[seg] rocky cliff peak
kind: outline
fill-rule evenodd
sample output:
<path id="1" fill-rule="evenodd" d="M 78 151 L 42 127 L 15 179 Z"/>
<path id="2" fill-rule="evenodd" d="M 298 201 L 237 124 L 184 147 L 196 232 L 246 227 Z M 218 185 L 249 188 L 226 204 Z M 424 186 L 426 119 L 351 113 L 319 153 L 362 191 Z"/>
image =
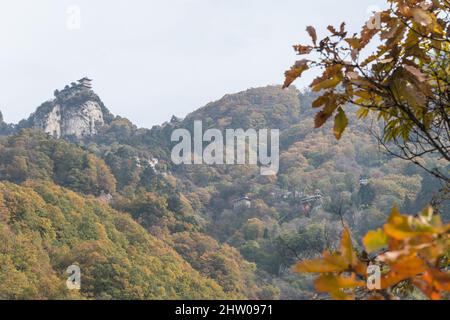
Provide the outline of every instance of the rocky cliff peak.
<path id="1" fill-rule="evenodd" d="M 107 123 L 112 119 L 112 115 L 92 89 L 92 80 L 86 77 L 66 86 L 62 91 L 55 90 L 53 99 L 42 104 L 30 117 L 26 122 L 25 126 L 40 129 L 52 136 L 56 138 L 65 138 L 72 137 L 78 139 L 95 135 L 100 127 Z"/>

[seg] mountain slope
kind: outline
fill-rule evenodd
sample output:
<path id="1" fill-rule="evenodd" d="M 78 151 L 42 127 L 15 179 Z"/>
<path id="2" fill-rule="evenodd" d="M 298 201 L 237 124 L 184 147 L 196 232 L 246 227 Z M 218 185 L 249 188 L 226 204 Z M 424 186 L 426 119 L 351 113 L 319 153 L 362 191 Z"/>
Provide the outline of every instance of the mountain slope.
<path id="1" fill-rule="evenodd" d="M 366 124 L 357 121 L 354 114 L 348 113 L 351 123 L 342 140 L 335 141 L 330 124 L 318 130 L 313 127 L 315 111 L 311 106 L 316 94 L 293 89 L 283 90 L 275 85 L 263 88 L 257 88 L 226 96 L 191 113 L 184 119 L 173 118 L 170 122 L 148 129 L 138 128 L 125 118 L 112 116 L 94 131 L 78 140 L 69 135 L 62 140 L 32 129 L 24 129 L 0 140 L 0 179 L 27 186 L 20 187 L 5 183 L 6 189 L 30 187 L 40 195 L 32 201 L 47 215 L 47 198 L 32 185 L 43 179 L 47 188 L 62 190 L 55 193 L 54 200 L 63 199 L 56 209 L 69 200 L 69 207 L 78 205 L 78 201 L 93 201 L 94 212 L 124 213 L 140 225 L 133 224 L 133 230 L 139 230 L 133 245 L 141 249 L 125 250 L 120 236 L 109 238 L 112 252 L 121 252 L 112 260 L 102 260 L 107 271 L 88 266 L 92 283 L 86 297 L 107 297 L 158 298 L 188 294 L 193 287 L 206 285 L 212 296 L 223 295 L 227 297 L 303 299 L 312 297 L 311 279 L 292 274 L 291 267 L 297 260 L 316 256 L 324 250 L 334 246 L 342 229 L 342 220 L 346 221 L 356 238 L 381 224 L 394 204 L 412 214 L 430 201 L 431 192 L 422 192 L 438 188 L 431 179 L 414 166 L 381 153 Z M 280 129 L 280 170 L 277 176 L 262 177 L 256 165 L 209 166 L 205 165 L 174 165 L 169 157 L 173 143 L 169 140 L 174 129 L 183 128 L 193 131 L 194 120 L 202 120 L 204 128 L 234 129 L 263 128 Z M 170 255 L 182 266 L 185 274 L 193 273 L 200 284 L 188 282 L 178 291 L 174 289 L 173 277 L 169 277 L 168 286 L 159 293 L 140 284 L 154 266 L 162 268 L 157 254 L 151 262 L 143 258 L 140 251 L 156 238 Z M 98 242 L 86 244 L 72 240 L 69 251 L 75 253 L 65 264 L 91 256 L 97 251 L 106 256 Z M 61 236 L 81 236 L 84 230 L 98 238 L 98 217 L 92 216 L 75 231 L 68 228 L 61 231 Z M 41 261 L 49 261 L 47 269 L 54 269 L 58 278 L 64 270 L 60 264 L 54 265 L 55 248 L 46 253 L 46 246 Z M 26 222 L 26 229 L 32 239 L 39 228 Z M 250 207 L 236 205 L 236 200 L 246 196 L 250 201 Z M 167 277 L 166 271 L 157 274 L 152 272 L 156 283 Z M 73 194 L 53 184 L 81 193 L 67 200 L 67 196 Z M 132 261 L 136 268 L 129 270 L 126 264 L 117 261 Z M 116 273 L 122 270 L 126 275 L 126 284 Z M 97 197 L 105 202 L 99 207 L 92 197 Z M 72 221 L 70 209 L 64 219 Z M 80 103 L 71 104 L 75 113 Z M 128 232 L 115 226 L 122 233 Z"/>
<path id="2" fill-rule="evenodd" d="M 126 215 L 113 210 L 92 198 L 84 197 L 50 183 L 28 182 L 21 186 L 10 183 L 0 183 L 0 266 L 0 299 L 31 299 L 79 297 L 101 299 L 208 299 L 237 297 L 232 295 L 226 295 L 218 284 L 201 276 L 164 242 L 156 239 Z M 81 267 L 82 282 L 80 295 L 69 291 L 64 286 L 67 276 L 65 269 L 72 264 L 77 264 Z"/>
<path id="3" fill-rule="evenodd" d="M 299 100 L 300 92 L 294 88 L 283 90 L 277 86 L 269 86 L 260 88 L 254 88 L 234 94 L 229 94 L 218 100 L 210 103 L 205 106 L 191 113 L 182 121 L 182 125 L 186 128 L 191 128 L 194 120 L 202 120 L 205 128 L 212 127 L 221 129 L 230 128 L 256 129 L 271 128 L 283 130 L 299 121 L 301 116 L 300 99 Z"/>

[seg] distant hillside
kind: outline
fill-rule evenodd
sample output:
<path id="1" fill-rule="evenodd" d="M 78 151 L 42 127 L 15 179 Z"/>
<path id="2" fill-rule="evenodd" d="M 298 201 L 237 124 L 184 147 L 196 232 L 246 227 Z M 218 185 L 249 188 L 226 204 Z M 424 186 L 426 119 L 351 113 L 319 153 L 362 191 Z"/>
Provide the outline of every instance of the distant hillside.
<path id="1" fill-rule="evenodd" d="M 85 298 L 166 298 L 239 297 L 253 299 L 296 299 L 313 298 L 311 278 L 291 273 L 291 266 L 298 260 L 316 256 L 325 249 L 335 246 L 344 220 L 357 239 L 368 230 L 380 226 L 395 203 L 406 213 L 414 214 L 427 204 L 439 186 L 434 179 L 410 164 L 382 153 L 365 123 L 357 121 L 355 113 L 348 112 L 352 123 L 339 143 L 333 136 L 331 126 L 313 129 L 315 110 L 310 106 L 316 94 L 293 89 L 283 90 L 275 85 L 228 95 L 193 112 L 184 119 L 176 118 L 152 129 L 138 128 L 126 118 L 112 116 L 90 88 L 80 88 L 75 84 L 50 102 L 45 103 L 26 121 L 17 126 L 2 124 L 0 143 L 0 170 L 2 205 L 0 220 L 1 232 L 24 247 L 18 254 L 10 244 L 0 254 L 7 266 L 0 273 L 0 279 L 11 279 L 20 284 L 15 290 L 10 282 L 0 282 L 0 297 L 66 298 L 70 295 L 62 286 L 66 264 L 80 263 L 86 271 L 86 287 L 82 293 Z M 280 129 L 280 170 L 277 176 L 261 176 L 257 166 L 247 165 L 174 165 L 170 159 L 172 131 L 178 128 L 193 130 L 194 120 L 202 120 L 204 128 L 261 128 Z M 85 119 L 86 102 L 95 104 L 104 119 L 102 123 L 79 121 L 81 114 Z M 62 130 L 60 136 L 39 125 L 53 113 L 62 115 L 52 124 Z M 67 127 L 79 123 L 81 135 L 62 134 Z M 43 269 L 33 273 L 33 262 L 42 261 Z M 444 219 L 449 219 L 448 202 L 442 209 Z M 65 106 L 55 113 L 55 105 Z"/>
<path id="2" fill-rule="evenodd" d="M 3 135 L 7 135 L 11 134 L 15 132 L 15 126 L 12 124 L 8 124 L 5 122 L 4 121 L 3 115 L 0 110 L 0 136 Z"/>
<path id="3" fill-rule="evenodd" d="M 269 87 L 251 89 L 235 94 L 230 94 L 217 101 L 209 103 L 208 105 L 193 112 L 186 117 L 182 123 L 184 127 L 191 128 L 194 120 L 202 120 L 206 128 L 211 127 L 223 129 L 226 128 L 241 128 L 246 129 L 251 128 L 255 129 L 268 128 L 285 129 L 292 125 L 296 124 L 301 118 L 300 97 L 300 92 L 295 89 L 282 90 L 277 86 L 267 86 Z"/>

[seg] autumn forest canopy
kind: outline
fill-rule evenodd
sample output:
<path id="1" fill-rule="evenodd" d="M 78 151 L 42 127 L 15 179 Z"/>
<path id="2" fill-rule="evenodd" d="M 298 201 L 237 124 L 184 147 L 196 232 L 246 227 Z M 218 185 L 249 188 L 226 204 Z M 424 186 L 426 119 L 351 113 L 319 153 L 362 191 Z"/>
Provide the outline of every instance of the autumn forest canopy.
<path id="1" fill-rule="evenodd" d="M 176 117 L 151 129 L 139 128 L 128 119 L 113 115 L 94 91 L 91 79 L 86 77 L 55 92 L 53 98 L 39 106 L 34 113 L 17 124 L 7 124 L 0 115 L 0 299 L 152 299 L 351 300 L 448 300 L 450 296 L 450 1 L 387 0 L 387 6 L 359 30 L 349 30 L 345 23 L 319 31 L 313 26 L 304 26 L 311 41 L 293 46 L 300 58 L 285 73 L 285 85 L 253 88 L 223 97 L 181 118 Z M 171 134 L 177 129 L 186 129 L 193 133 L 194 121 L 202 120 L 204 129 L 279 129 L 279 172 L 275 175 L 264 176 L 257 165 L 217 165 L 173 164 Z M 76 265 L 81 269 L 81 286 L 69 291 L 67 267 Z M 295 81 L 314 69 L 319 75 L 307 88 L 295 89 Z"/>

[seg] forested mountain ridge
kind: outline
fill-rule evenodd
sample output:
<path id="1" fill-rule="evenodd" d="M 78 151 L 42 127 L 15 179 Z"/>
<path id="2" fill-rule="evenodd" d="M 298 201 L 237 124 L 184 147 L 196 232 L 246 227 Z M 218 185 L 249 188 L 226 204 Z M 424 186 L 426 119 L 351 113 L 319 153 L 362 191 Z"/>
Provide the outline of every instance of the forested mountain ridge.
<path id="1" fill-rule="evenodd" d="M 158 240 L 142 228 L 127 215 L 113 210 L 108 206 L 90 197 L 84 197 L 50 183 L 28 181 L 19 186 L 8 182 L 0 183 L 1 220 L 0 231 L 1 246 L 0 257 L 2 268 L 0 274 L 0 298 L 5 299 L 83 298 L 106 299 L 203 299 L 240 297 L 236 295 L 225 294 L 218 284 L 201 276 L 163 241 Z M 82 271 L 82 289 L 80 293 L 66 290 L 65 283 L 68 276 L 65 272 L 66 268 L 73 264 L 81 265 Z"/>
<path id="2" fill-rule="evenodd" d="M 330 125 L 318 130 L 313 129 L 314 110 L 310 106 L 316 95 L 294 89 L 283 90 L 275 85 L 226 96 L 190 114 L 184 119 L 173 118 L 170 122 L 148 129 L 139 129 L 127 119 L 112 116 L 103 105 L 101 115 L 108 115 L 102 125 L 96 126 L 93 134 L 55 139 L 52 133 L 45 134 L 28 120 L 17 126 L 6 126 L 0 145 L 0 179 L 10 181 L 3 184 L 1 194 L 9 201 L 4 204 L 0 225 L 15 237 L 25 234 L 43 245 L 34 248 L 54 276 L 37 278 L 32 283 L 24 280 L 31 275 L 19 273 L 22 267 L 11 246 L 5 246 L 1 253 L 9 266 L 0 277 L 16 276 L 23 280 L 23 290 L 12 294 L 9 285 L 0 289 L 0 296 L 40 298 L 69 297 L 63 286 L 65 264 L 78 263 L 87 273 L 87 287 L 82 287 L 81 296 L 88 298 L 155 298 L 171 298 L 236 297 L 277 299 L 311 298 L 313 293 L 310 278 L 290 273 L 290 268 L 298 259 L 312 257 L 335 245 L 342 227 L 341 220 L 346 220 L 357 236 L 382 224 L 394 203 L 410 212 L 419 211 L 430 198 L 420 191 L 436 187 L 432 179 L 411 165 L 382 154 L 364 124 L 351 126 L 343 139 L 338 142 L 333 138 Z M 216 166 L 190 165 L 174 166 L 170 160 L 171 134 L 176 127 L 192 130 L 194 120 L 202 120 L 205 128 L 264 128 L 281 129 L 280 173 L 275 177 L 260 176 L 257 166 Z M 158 246 L 171 260 L 170 267 L 161 269 L 161 273 L 140 270 L 160 266 L 159 255 L 145 250 L 147 246 Z M 128 229 L 121 229 L 113 221 L 117 215 L 126 220 Z M 36 288 L 42 282 L 49 283 L 48 294 L 39 293 Z M 68 228 L 57 229 L 55 210 Z M 250 200 L 250 206 L 234 205 L 244 195 Z M 201 287 L 205 295 L 188 295 L 191 289 Z M 121 239 L 128 236 L 133 238 L 133 245 L 128 248 Z M 178 288 L 175 279 L 193 277 Z M 107 241 L 109 250 L 106 254 L 97 241 Z M 76 208 L 83 203 L 88 203 L 87 215 Z M 103 255 L 117 258 L 119 263 L 104 259 Z M 81 259 L 91 255 L 95 256 L 94 262 Z M 92 91 L 83 91 L 91 100 L 94 95 Z M 93 266 L 97 258 L 103 263 L 97 268 Z M 106 227 L 101 219 L 104 215 L 109 219 Z M 318 201 L 304 202 L 309 196 Z M 71 238 L 62 244 L 60 237 Z M 31 259 L 24 263 L 30 269 Z M 61 262 L 61 251 L 66 259 Z M 81 237 L 87 242 L 75 240 Z M 24 202 L 24 206 L 13 205 Z"/>

